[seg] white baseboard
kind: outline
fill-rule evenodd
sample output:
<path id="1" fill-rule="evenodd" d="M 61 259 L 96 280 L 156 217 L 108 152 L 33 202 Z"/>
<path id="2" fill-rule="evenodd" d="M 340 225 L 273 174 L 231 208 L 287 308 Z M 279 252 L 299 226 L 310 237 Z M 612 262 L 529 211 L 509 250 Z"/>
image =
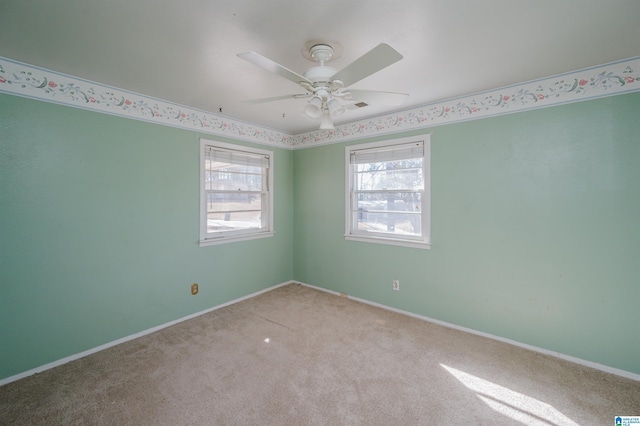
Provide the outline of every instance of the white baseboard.
<path id="1" fill-rule="evenodd" d="M 589 367 L 612 374 L 628 378 L 633 380 L 640 381 L 640 374 L 634 373 L 567 355 L 508 339 L 498 336 L 413 313 L 327 289 L 293 280 L 278 284 L 242 297 L 175 320 L 116 340 L 82 352 L 66 357 L 0 380 L 0 386 L 4 385 L 90 355 L 111 347 L 118 345 L 155 332 L 182 322 L 248 299 L 289 284 L 298 284 L 334 295 L 346 297 L 352 300 L 370 305 L 443 326 L 527 349 L 536 352 L 544 354 Z"/>
<path id="2" fill-rule="evenodd" d="M 640 374 L 635 373 L 586 360 L 572 356 L 553 351 L 498 336 L 450 323 L 395 308 L 367 300 L 347 295 L 346 294 L 311 285 L 298 281 L 292 281 L 304 286 L 336 295 L 349 298 L 349 299 L 415 318 L 453 329 L 488 338 L 494 340 L 527 349 L 536 352 L 548 355 L 605 372 L 637 381 L 640 381 Z"/>
<path id="3" fill-rule="evenodd" d="M 245 300 L 286 285 L 297 282 L 291 281 L 287 281 L 233 300 L 186 316 L 169 322 L 113 341 L 85 351 L 65 357 L 60 359 L 29 370 L 0 380 L 0 386 L 7 384 L 32 375 L 67 363 L 87 356 L 103 350 L 138 338 L 161 330 L 179 323 Z"/>

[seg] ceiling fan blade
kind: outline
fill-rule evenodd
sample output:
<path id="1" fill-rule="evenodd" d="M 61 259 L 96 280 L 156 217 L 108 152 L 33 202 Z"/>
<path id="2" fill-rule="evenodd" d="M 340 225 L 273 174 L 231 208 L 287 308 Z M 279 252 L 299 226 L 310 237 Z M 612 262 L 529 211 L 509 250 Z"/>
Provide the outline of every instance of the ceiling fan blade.
<path id="1" fill-rule="evenodd" d="M 403 58 L 403 56 L 389 45 L 385 43 L 382 43 L 377 46 L 332 76 L 330 80 L 339 80 L 343 82 L 345 88 L 389 66 Z"/>
<path id="2" fill-rule="evenodd" d="M 350 89 L 348 90 L 352 95 L 352 101 L 362 101 L 368 104 L 380 104 L 394 106 L 401 105 L 409 95 L 404 93 L 390 92 L 379 91 L 363 90 Z"/>
<path id="3" fill-rule="evenodd" d="M 306 94 L 301 94 L 285 95 L 273 97 L 263 98 L 257 99 L 245 100 L 239 101 L 247 104 L 259 104 L 288 99 L 297 99 L 309 97 L 312 95 L 309 93 L 304 93 Z"/>
<path id="4" fill-rule="evenodd" d="M 238 53 L 237 56 L 263 68 L 269 71 L 279 75 L 297 84 L 304 82 L 311 84 L 312 82 L 303 76 L 255 52 Z"/>

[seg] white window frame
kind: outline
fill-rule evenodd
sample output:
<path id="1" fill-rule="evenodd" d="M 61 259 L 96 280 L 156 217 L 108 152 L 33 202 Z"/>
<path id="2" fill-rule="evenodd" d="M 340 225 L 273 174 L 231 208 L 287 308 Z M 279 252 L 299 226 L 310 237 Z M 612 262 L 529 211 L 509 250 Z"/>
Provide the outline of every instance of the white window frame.
<path id="1" fill-rule="evenodd" d="M 246 240 L 269 237 L 274 236 L 274 228 L 273 224 L 274 212 L 273 193 L 274 195 L 274 155 L 273 151 L 259 149 L 212 140 L 204 139 L 200 139 L 200 247 Z M 267 216 L 264 221 L 265 225 L 261 228 L 257 229 L 208 232 L 207 225 L 207 198 L 205 178 L 206 176 L 205 153 L 208 146 L 228 150 L 257 155 L 264 155 L 269 157 L 269 167 L 267 170 L 267 178 L 266 183 L 267 187 L 266 206 L 263 206 L 263 214 Z"/>
<path id="2" fill-rule="evenodd" d="M 399 246 L 427 249 L 431 247 L 430 233 L 430 134 L 424 134 L 415 136 L 356 145 L 345 146 L 345 232 L 344 236 L 346 240 L 394 245 Z M 355 167 L 351 162 L 352 153 L 359 150 L 384 148 L 422 142 L 424 147 L 423 168 L 424 189 L 422 193 L 421 218 L 421 236 L 407 236 L 396 234 L 378 233 L 354 229 L 354 215 L 353 205 L 356 201 L 354 196 L 355 174 Z"/>

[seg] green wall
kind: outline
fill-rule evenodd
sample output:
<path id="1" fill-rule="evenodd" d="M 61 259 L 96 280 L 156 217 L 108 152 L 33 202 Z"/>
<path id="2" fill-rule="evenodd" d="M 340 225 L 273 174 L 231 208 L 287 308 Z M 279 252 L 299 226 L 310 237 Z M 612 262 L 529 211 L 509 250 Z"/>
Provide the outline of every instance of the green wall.
<path id="1" fill-rule="evenodd" d="M 344 147 L 356 141 L 294 151 L 295 246 L 294 255 L 294 275 L 297 280 L 418 314 L 635 373 L 640 373 L 640 164 L 640 93 L 431 128 L 431 135 L 432 249 L 424 250 L 344 240 Z M 400 292 L 391 291 L 391 280 L 400 279 Z"/>
<path id="2" fill-rule="evenodd" d="M 0 379 L 5 378 L 292 279 L 535 346 L 640 374 L 640 261 L 640 119 L 640 97 L 638 93 L 427 129 L 431 133 L 432 173 L 432 249 L 426 250 L 344 241 L 344 143 L 290 151 L 276 148 L 275 237 L 202 248 L 198 245 L 199 167 L 199 139 L 208 135 L 0 94 Z M 192 297 L 188 291 L 192 282 L 200 283 L 200 294 Z M 391 291 L 392 279 L 400 279 L 401 292 Z"/>
<path id="3" fill-rule="evenodd" d="M 199 248 L 199 138 L 213 136 L 0 94 L 0 379 L 10 376 L 290 280 L 292 276 L 293 208 L 292 188 L 293 154 L 291 150 L 275 149 L 275 237 Z M 191 297 L 190 285 L 199 282 L 200 294 Z"/>

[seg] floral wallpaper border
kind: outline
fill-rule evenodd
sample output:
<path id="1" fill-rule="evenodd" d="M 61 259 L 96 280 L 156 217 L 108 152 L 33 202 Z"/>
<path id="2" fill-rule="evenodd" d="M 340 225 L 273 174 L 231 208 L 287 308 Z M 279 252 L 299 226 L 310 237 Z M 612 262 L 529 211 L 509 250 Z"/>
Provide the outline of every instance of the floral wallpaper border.
<path id="1" fill-rule="evenodd" d="M 640 91 L 640 57 L 628 59 L 569 73 L 430 104 L 390 114 L 339 125 L 333 130 L 319 130 L 292 135 L 225 117 L 208 112 L 130 92 L 0 57 L 0 92 L 171 126 L 285 148 L 301 148 L 424 128 L 563 104 Z"/>
<path id="2" fill-rule="evenodd" d="M 542 79 L 430 104 L 395 113 L 340 125 L 333 130 L 322 130 L 303 133 L 293 136 L 292 147 L 297 148 L 333 143 L 402 131 L 406 131 L 518 112 L 640 91 L 640 56 L 603 65 Z"/>
<path id="3" fill-rule="evenodd" d="M 285 133 L 232 119 L 201 110 L 158 99 L 59 73 L 0 57 L 0 93 L 6 93 L 129 118 L 217 135 L 231 137 L 248 141 L 287 148 L 291 148 L 291 135 Z"/>

